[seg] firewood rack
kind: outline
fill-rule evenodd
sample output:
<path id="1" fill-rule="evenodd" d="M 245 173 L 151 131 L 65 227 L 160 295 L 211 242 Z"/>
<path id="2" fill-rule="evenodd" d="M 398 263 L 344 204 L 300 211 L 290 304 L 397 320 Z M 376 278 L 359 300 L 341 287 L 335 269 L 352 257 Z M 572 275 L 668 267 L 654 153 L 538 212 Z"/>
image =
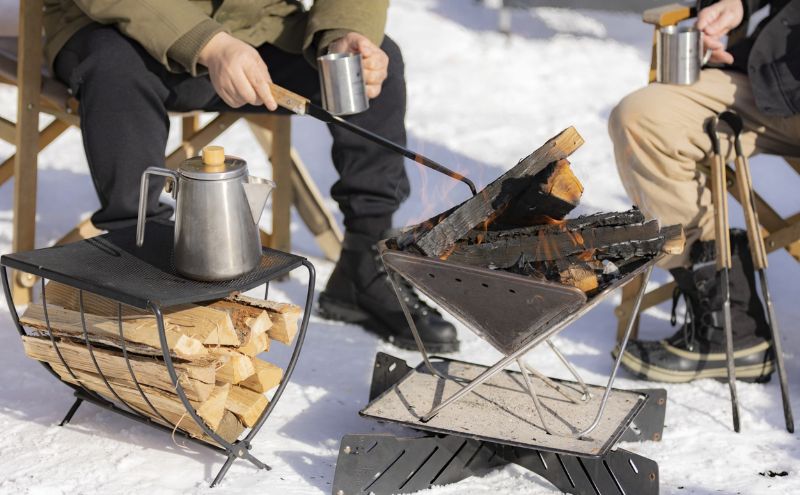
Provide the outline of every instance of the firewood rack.
<path id="1" fill-rule="evenodd" d="M 9 268 L 41 277 L 41 296 L 48 328 L 46 332 L 64 368 L 74 377 L 74 373 L 62 356 L 47 317 L 46 279 L 70 286 L 79 290 L 84 341 L 97 372 L 109 390 L 106 397 L 84 386 L 65 382 L 48 363 L 41 362 L 55 377 L 74 390 L 75 400 L 60 425 L 68 423 L 83 402 L 88 402 L 168 433 L 180 436 L 198 445 L 220 452 L 227 458 L 212 483 L 211 488 L 220 483 L 236 459 L 245 459 L 260 469 L 272 469 L 250 452 L 252 441 L 264 425 L 289 382 L 301 352 L 308 324 L 315 283 L 315 268 L 306 258 L 270 249 L 264 249 L 260 264 L 250 272 L 234 280 L 212 283 L 189 280 L 177 274 L 172 263 L 173 229 L 171 225 L 152 222 L 146 227 L 153 233 L 141 248 L 136 248 L 134 228 L 120 230 L 71 244 L 0 256 L 0 276 L 10 313 L 21 336 L 28 335 L 15 308 L 9 282 Z M 264 285 L 266 299 L 270 281 L 283 277 L 299 267 L 305 267 L 309 277 L 304 311 L 291 355 L 282 378 L 268 405 L 251 428 L 234 441 L 227 441 L 206 425 L 189 401 L 176 372 L 166 334 L 162 308 L 219 299 Z M 188 415 L 211 441 L 193 437 L 186 431 L 165 418 L 143 392 L 126 350 L 122 322 L 122 304 L 151 312 L 156 320 L 165 368 Z M 84 290 L 118 302 L 118 324 L 122 346 L 122 352 L 131 377 L 143 400 L 161 421 L 156 421 L 146 416 L 122 399 L 98 364 L 87 332 L 83 302 Z"/>
<path id="2" fill-rule="evenodd" d="M 447 434 L 468 435 L 484 440 L 591 457 L 605 455 L 635 416 L 646 398 L 612 388 L 648 280 L 658 257 L 644 258 L 590 298 L 578 289 L 521 275 L 432 258 L 390 248 L 384 243 L 381 247 L 381 254 L 425 364 L 369 404 L 361 413 L 376 419 L 396 422 L 413 428 Z M 550 338 L 596 306 L 618 288 L 630 282 L 641 274 L 644 279 L 607 384 L 604 388 L 587 385 L 580 375 L 553 343 Z M 461 321 L 505 356 L 490 367 L 473 365 L 457 366 L 451 361 L 432 363 L 398 288 L 403 283 L 411 284 Z M 562 386 L 540 373 L 521 358 L 534 348 L 545 341 L 575 378 L 580 390 L 579 400 L 565 395 Z M 514 385 L 505 368 L 516 361 L 525 385 L 516 390 L 532 400 L 538 423 L 527 414 L 513 412 L 527 408 L 520 398 L 508 399 Z M 548 389 L 568 400 L 550 400 L 546 408 L 539 396 Z M 494 430 L 488 427 L 499 422 L 498 410 L 513 422 Z M 470 392 L 475 393 L 481 401 L 472 400 Z M 458 402 L 460 410 L 449 410 Z M 603 398 L 598 402 L 595 395 L 600 393 Z"/>

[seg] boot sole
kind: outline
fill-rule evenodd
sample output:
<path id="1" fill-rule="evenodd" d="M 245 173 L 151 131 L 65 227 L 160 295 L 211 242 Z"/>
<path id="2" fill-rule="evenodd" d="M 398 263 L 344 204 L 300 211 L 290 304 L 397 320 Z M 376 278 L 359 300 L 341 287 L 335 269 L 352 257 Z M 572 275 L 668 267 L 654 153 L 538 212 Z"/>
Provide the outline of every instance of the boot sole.
<path id="1" fill-rule="evenodd" d="M 415 340 L 396 336 L 389 331 L 383 323 L 377 320 L 367 313 L 355 307 L 328 299 L 320 297 L 318 302 L 316 314 L 325 319 L 359 325 L 367 331 L 376 335 L 382 339 L 402 349 L 409 350 L 418 350 Z M 426 343 L 425 348 L 427 353 L 453 353 L 459 350 L 459 342 L 449 343 Z"/>
<path id="2" fill-rule="evenodd" d="M 716 368 L 693 371 L 676 371 L 652 365 L 644 362 L 626 352 L 622 356 L 621 364 L 630 372 L 640 378 L 651 381 L 670 383 L 686 383 L 701 379 L 713 379 L 726 383 L 728 378 L 727 368 Z M 736 381 L 751 383 L 766 383 L 770 381 L 774 366 L 772 360 L 761 364 L 745 366 L 735 366 Z"/>

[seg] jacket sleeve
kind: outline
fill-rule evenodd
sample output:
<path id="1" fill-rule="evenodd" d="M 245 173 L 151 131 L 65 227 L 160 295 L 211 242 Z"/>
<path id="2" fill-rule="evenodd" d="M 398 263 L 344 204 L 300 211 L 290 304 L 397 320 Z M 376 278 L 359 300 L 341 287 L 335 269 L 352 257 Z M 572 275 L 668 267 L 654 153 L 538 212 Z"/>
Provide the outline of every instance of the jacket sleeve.
<path id="1" fill-rule="evenodd" d="M 306 58 L 312 65 L 316 65 L 316 58 L 319 52 L 323 51 L 331 42 L 349 32 L 357 32 L 364 35 L 377 45 L 382 43 L 387 18 L 388 0 L 316 0 L 309 12 L 309 16 L 303 43 L 303 52 Z"/>
<path id="2" fill-rule="evenodd" d="M 173 71 L 184 69 L 196 75 L 196 60 L 199 52 L 212 36 L 224 30 L 222 26 L 196 7 L 188 0 L 73 0 L 84 13 L 93 20 L 100 23 L 114 25 L 124 34 L 140 43 L 151 56 Z"/>

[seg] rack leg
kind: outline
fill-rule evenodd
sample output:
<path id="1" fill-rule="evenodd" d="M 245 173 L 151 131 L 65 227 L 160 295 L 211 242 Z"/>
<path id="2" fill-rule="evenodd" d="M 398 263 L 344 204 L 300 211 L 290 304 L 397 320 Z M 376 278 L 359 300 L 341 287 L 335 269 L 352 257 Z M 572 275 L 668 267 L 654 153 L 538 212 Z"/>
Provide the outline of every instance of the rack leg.
<path id="1" fill-rule="evenodd" d="M 84 400 L 78 397 L 70 408 L 67 413 L 59 424 L 59 426 L 63 426 L 68 423 L 69 423 L 83 401 Z"/>
<path id="2" fill-rule="evenodd" d="M 236 458 L 235 454 L 229 454 L 227 459 L 213 481 L 210 486 L 212 488 L 222 481 L 227 472 Z"/>

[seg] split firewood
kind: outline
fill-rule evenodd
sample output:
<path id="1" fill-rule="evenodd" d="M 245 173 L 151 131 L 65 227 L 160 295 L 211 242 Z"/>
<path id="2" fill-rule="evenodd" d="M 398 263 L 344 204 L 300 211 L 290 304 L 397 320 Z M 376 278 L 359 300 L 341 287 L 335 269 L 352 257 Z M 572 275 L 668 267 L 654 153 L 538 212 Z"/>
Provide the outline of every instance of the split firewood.
<path id="1" fill-rule="evenodd" d="M 211 429 L 217 430 L 225 412 L 225 407 L 231 388 L 231 384 L 218 382 L 210 396 L 204 401 L 196 409 L 197 414 L 202 418 Z"/>
<path id="2" fill-rule="evenodd" d="M 180 305 L 162 309 L 165 326 L 174 329 L 179 333 L 199 340 L 206 345 L 239 345 L 240 341 L 230 316 L 227 312 L 210 307 L 193 305 Z M 145 333 L 155 329 L 154 335 L 158 336 L 156 319 L 151 313 L 129 306 L 120 304 L 112 300 L 87 291 L 82 294 L 75 288 L 50 281 L 45 290 L 48 305 L 52 304 L 71 311 L 80 312 L 82 299 L 83 310 L 87 313 L 116 320 L 121 308 L 124 321 L 140 327 Z"/>
<path id="3" fill-rule="evenodd" d="M 75 369 L 67 370 L 61 363 L 49 363 L 52 368 L 64 380 L 96 392 L 111 401 L 117 401 L 111 389 L 124 401 L 136 407 L 149 416 L 158 417 L 153 408 L 167 418 L 167 414 L 180 421 L 180 427 L 195 436 L 202 436 L 203 432 L 186 411 L 185 407 L 177 395 L 160 389 L 139 384 L 143 393 L 150 404 L 144 399 L 138 389 L 133 387 L 130 383 L 106 376 L 105 380 L 98 374 Z M 212 430 L 217 429 L 224 414 L 224 406 L 227 402 L 227 395 L 223 386 L 223 391 L 217 393 L 211 392 L 215 402 L 207 404 L 189 401 L 198 414 Z"/>
<path id="4" fill-rule="evenodd" d="M 275 365 L 257 358 L 253 358 L 253 364 L 256 372 L 251 376 L 239 383 L 239 386 L 246 388 L 259 393 L 264 393 L 279 385 L 282 375 L 282 369 Z"/>
<path id="5" fill-rule="evenodd" d="M 63 340 L 57 341 L 60 358 L 50 339 L 22 336 L 25 354 L 39 361 L 60 363 L 62 358 L 70 368 L 96 373 L 98 366 L 104 375 L 133 382 L 132 372 L 139 384 L 174 392 L 175 387 L 166 371 L 163 361 L 129 355 L 130 370 L 122 354 L 111 350 L 93 346 L 91 354 L 85 345 Z M 207 400 L 214 388 L 215 374 L 215 363 L 210 361 L 204 365 L 196 363 L 174 362 L 179 381 L 189 399 L 201 402 Z M 92 359 L 92 353 L 97 363 L 97 367 Z"/>
<path id="6" fill-rule="evenodd" d="M 244 346 L 251 343 L 251 341 L 266 333 L 273 325 L 268 314 L 265 310 L 228 300 L 219 300 L 208 304 L 208 307 L 227 312 L 231 319 L 239 340 L 239 345 Z"/>
<path id="7" fill-rule="evenodd" d="M 216 374 L 217 380 L 235 384 L 240 382 L 253 375 L 255 371 L 251 357 L 230 348 L 222 347 L 216 348 L 209 348 L 209 353 L 223 364 L 216 369 Z"/>
<path id="8" fill-rule="evenodd" d="M 81 313 L 48 304 L 46 316 L 42 304 L 30 304 L 19 321 L 24 325 L 46 331 L 50 328 L 53 333 L 83 339 L 83 321 L 86 325 L 86 331 L 92 340 L 97 339 L 105 343 L 112 342 L 115 347 L 121 347 L 120 324 L 125 343 L 132 342 L 150 348 L 149 355 L 161 355 L 161 345 L 154 319 L 148 321 L 138 320 L 133 322 L 125 320 L 121 322 L 104 317 L 86 313 L 82 318 Z M 170 350 L 179 357 L 190 360 L 208 357 L 208 352 L 201 342 L 193 337 L 182 333 L 179 327 L 166 326 L 165 333 Z"/>
<path id="9" fill-rule="evenodd" d="M 490 184 L 476 195 L 450 211 L 406 232 L 398 241 L 401 250 L 413 245 L 427 256 L 441 257 L 449 252 L 458 240 L 462 238 L 472 229 L 495 218 L 509 207 L 524 188 L 525 177 L 534 176 L 553 163 L 566 158 L 583 143 L 583 139 L 574 128 L 570 127 L 557 135 Z"/>
<path id="10" fill-rule="evenodd" d="M 248 356 L 253 357 L 263 352 L 268 352 L 270 344 L 270 340 L 267 333 L 262 333 L 251 336 L 252 337 L 248 343 L 237 348 L 237 351 Z"/>
<path id="11" fill-rule="evenodd" d="M 225 408 L 235 414 L 247 428 L 254 426 L 261 414 L 266 408 L 268 404 L 268 400 L 263 394 L 241 387 L 237 385 L 233 385 L 228 396 Z"/>
<path id="12" fill-rule="evenodd" d="M 583 186 L 572 171 L 568 160 L 562 159 L 550 164 L 536 175 L 509 180 L 504 185 L 505 189 L 519 188 L 519 193 L 514 194 L 515 198 L 514 202 L 502 211 L 496 217 L 487 227 L 492 230 L 504 230 L 512 228 L 541 224 L 551 219 L 562 219 L 579 204 L 583 191 Z"/>
<path id="13" fill-rule="evenodd" d="M 557 266 L 559 270 L 559 280 L 561 284 L 574 286 L 587 294 L 599 288 L 599 282 L 596 269 L 588 263 L 574 259 L 563 259 L 557 261 Z"/>
<path id="14" fill-rule="evenodd" d="M 293 341 L 298 329 L 298 323 L 302 315 L 302 311 L 300 307 L 289 303 L 282 303 L 271 301 L 265 301 L 238 294 L 225 300 L 245 305 L 261 310 L 265 310 L 268 314 L 272 324 L 268 331 L 268 336 L 272 339 L 282 343 L 288 345 Z"/>
<path id="15" fill-rule="evenodd" d="M 639 225 L 590 228 L 566 231 L 547 235 L 504 237 L 494 242 L 486 242 L 476 245 L 459 243 L 448 259 L 481 266 L 495 266 L 499 268 L 506 268 L 518 263 L 521 257 L 530 262 L 556 260 L 579 254 L 594 249 L 598 259 L 603 259 L 603 256 L 625 258 L 636 256 L 659 254 L 667 236 L 661 234 L 657 221 L 653 220 Z"/>

